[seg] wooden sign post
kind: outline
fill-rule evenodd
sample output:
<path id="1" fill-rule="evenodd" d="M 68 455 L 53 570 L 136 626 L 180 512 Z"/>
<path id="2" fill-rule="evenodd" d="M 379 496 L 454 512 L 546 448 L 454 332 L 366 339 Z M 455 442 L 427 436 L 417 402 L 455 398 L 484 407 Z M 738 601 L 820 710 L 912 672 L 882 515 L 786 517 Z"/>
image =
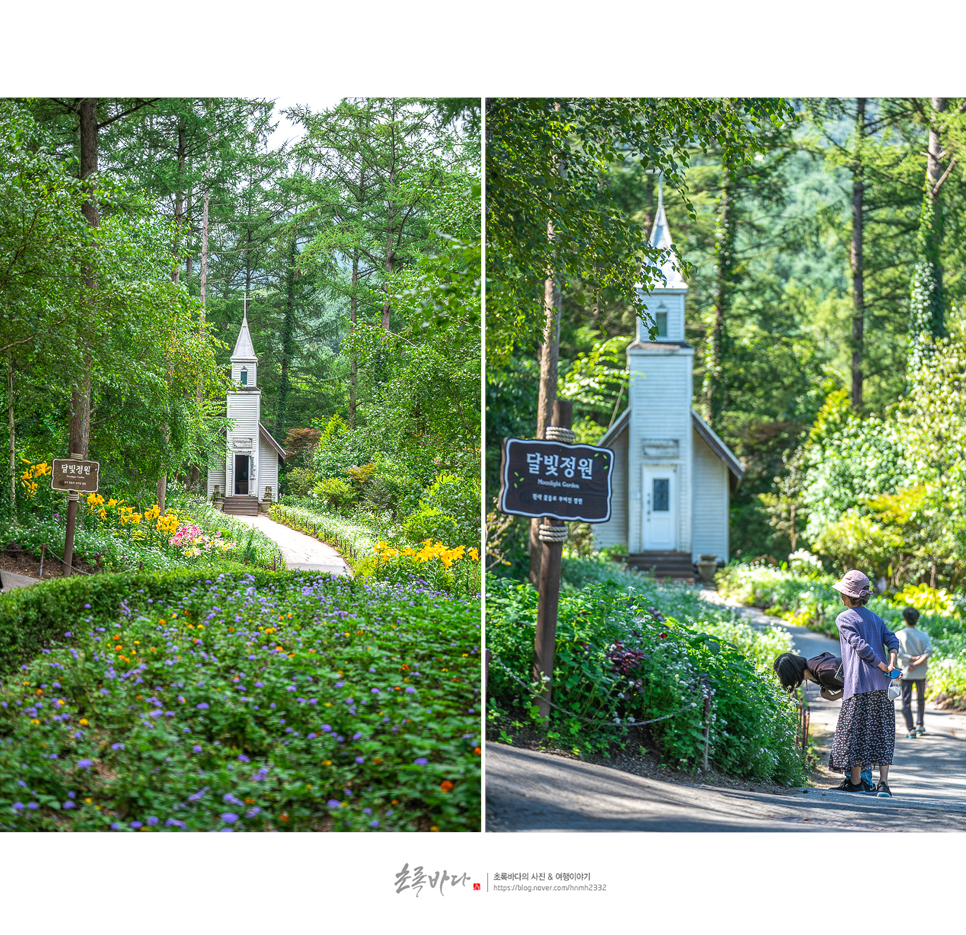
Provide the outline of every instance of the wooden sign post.
<path id="1" fill-rule="evenodd" d="M 508 438 L 504 440 L 499 509 L 508 514 L 543 519 L 539 533 L 542 546 L 533 676 L 542 686 L 537 698 L 539 716 L 546 726 L 549 722 L 563 545 L 567 535 L 566 521 L 605 522 L 610 518 L 613 451 L 595 446 L 573 444 L 572 419 L 572 402 L 559 400 L 554 403 L 552 422 L 545 440 L 525 440 Z"/>
<path id="2" fill-rule="evenodd" d="M 80 492 L 91 493 L 98 491 L 99 479 L 99 462 L 83 460 L 82 453 L 72 452 L 70 459 L 55 459 L 52 464 L 51 481 L 51 489 L 68 492 L 68 507 L 63 562 L 65 566 L 64 576 L 71 576 L 72 570 L 73 546 L 78 505 Z"/>

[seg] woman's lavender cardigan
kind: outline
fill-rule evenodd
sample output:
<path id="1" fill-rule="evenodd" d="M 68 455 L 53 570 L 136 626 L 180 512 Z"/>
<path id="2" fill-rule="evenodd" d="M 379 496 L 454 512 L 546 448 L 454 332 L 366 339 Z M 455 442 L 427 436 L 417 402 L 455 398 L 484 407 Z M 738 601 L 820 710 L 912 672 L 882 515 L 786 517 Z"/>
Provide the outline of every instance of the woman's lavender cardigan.
<path id="1" fill-rule="evenodd" d="M 844 682 L 843 703 L 853 695 L 888 688 L 891 681 L 887 674 L 876 668 L 878 662 L 888 664 L 888 656 L 883 646 L 900 651 L 900 644 L 895 634 L 888 630 L 882 618 L 862 605 L 844 610 L 836 619 L 836 625 L 839 630 Z"/>

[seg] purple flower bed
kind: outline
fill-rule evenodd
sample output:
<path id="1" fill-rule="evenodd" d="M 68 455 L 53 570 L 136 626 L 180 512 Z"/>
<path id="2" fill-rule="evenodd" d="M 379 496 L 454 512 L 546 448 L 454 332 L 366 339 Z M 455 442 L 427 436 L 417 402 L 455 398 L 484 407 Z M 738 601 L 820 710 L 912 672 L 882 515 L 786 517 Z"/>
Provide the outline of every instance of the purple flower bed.
<path id="1" fill-rule="evenodd" d="M 177 600 L 146 603 L 133 593 L 114 619 L 92 615 L 0 686 L 0 830 L 272 831 L 375 830 L 480 830 L 480 601 L 460 600 L 419 587 L 365 584 L 349 579 L 304 573 L 258 591 L 247 574 L 210 576 Z"/>

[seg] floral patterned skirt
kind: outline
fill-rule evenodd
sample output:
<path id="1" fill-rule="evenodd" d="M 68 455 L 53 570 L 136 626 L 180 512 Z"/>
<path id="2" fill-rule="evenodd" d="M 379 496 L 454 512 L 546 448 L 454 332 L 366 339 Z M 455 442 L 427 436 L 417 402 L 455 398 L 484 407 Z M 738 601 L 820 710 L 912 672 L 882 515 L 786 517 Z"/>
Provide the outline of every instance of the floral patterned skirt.
<path id="1" fill-rule="evenodd" d="M 838 772 L 848 772 L 856 764 L 868 769 L 877 764 L 892 764 L 896 734 L 894 702 L 888 698 L 888 691 L 883 689 L 856 694 L 842 703 L 831 748 L 829 769 Z"/>

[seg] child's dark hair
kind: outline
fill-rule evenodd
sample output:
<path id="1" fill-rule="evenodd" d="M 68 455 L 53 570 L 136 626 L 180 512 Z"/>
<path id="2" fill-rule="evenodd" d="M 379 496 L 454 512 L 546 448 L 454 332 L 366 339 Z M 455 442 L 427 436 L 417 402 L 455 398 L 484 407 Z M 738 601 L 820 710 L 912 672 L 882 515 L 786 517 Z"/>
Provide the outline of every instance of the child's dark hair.
<path id="1" fill-rule="evenodd" d="M 916 626 L 920 617 L 920 612 L 916 609 L 911 607 L 907 607 L 902 611 L 902 615 L 907 625 Z"/>
<path id="2" fill-rule="evenodd" d="M 783 653 L 776 658 L 773 668 L 782 685 L 789 692 L 803 683 L 807 660 L 805 658 L 791 653 Z"/>

